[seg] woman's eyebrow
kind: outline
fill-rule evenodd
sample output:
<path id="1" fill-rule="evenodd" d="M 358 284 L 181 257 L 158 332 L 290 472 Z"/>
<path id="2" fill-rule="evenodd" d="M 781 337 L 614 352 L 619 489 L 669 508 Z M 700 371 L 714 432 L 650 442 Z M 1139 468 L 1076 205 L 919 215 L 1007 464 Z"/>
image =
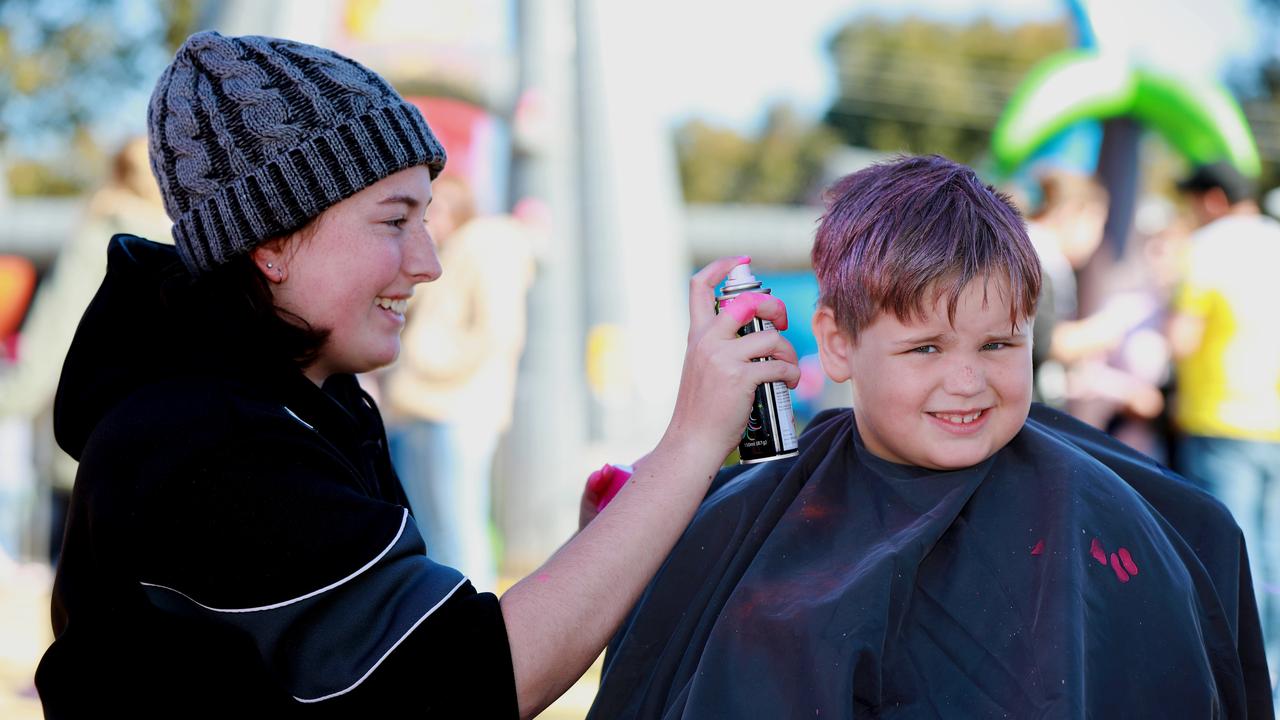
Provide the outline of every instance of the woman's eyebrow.
<path id="1" fill-rule="evenodd" d="M 391 204 L 404 204 L 410 209 L 420 206 L 421 204 L 418 199 L 411 196 L 402 194 L 390 196 L 380 201 L 378 205 Z"/>

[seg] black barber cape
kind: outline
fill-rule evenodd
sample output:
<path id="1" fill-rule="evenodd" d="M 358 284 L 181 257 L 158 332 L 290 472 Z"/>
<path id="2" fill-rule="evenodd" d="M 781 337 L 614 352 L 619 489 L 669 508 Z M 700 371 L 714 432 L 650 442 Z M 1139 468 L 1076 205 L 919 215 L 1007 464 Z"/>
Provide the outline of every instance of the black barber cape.
<path id="1" fill-rule="evenodd" d="M 254 337 L 233 303 L 191 291 L 172 247 L 118 235 L 109 245 L 107 278 L 83 318 L 63 370 L 54 414 L 58 441 L 80 462 L 52 601 L 55 641 L 42 660 L 35 677 L 47 718 L 108 717 L 387 717 L 403 711 L 434 717 L 515 717 L 516 705 L 509 646 L 496 597 L 477 593 L 459 572 L 430 561 L 388 457 L 380 416 L 351 375 L 335 375 L 319 389 L 288 362 L 270 356 L 270 338 Z"/>
<path id="2" fill-rule="evenodd" d="M 636 718 L 1272 718 L 1268 676 L 1241 533 L 1222 505 L 1143 456 L 1065 415 L 1038 405 L 1012 443 L 976 467 L 941 473 L 887 462 L 870 454 L 861 443 L 850 411 L 823 413 L 805 430 L 799 457 L 726 470 L 614 641 L 607 655 L 601 688 L 590 717 L 598 720 Z"/>

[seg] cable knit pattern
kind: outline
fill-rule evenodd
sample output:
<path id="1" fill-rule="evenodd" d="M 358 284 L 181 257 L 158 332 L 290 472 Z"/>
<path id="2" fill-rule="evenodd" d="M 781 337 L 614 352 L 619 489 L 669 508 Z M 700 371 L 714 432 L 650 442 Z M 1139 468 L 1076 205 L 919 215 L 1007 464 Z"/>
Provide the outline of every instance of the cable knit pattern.
<path id="1" fill-rule="evenodd" d="M 269 239 L 295 231 L 330 206 L 396 171 L 425 164 L 434 178 L 445 164 L 445 153 L 418 110 L 407 102 L 379 75 L 352 60 L 328 50 L 283 39 L 251 36 L 227 38 L 216 32 L 200 32 L 188 38 L 157 83 L 148 113 L 152 173 L 157 177 L 181 257 L 193 274 L 208 270 Z"/>

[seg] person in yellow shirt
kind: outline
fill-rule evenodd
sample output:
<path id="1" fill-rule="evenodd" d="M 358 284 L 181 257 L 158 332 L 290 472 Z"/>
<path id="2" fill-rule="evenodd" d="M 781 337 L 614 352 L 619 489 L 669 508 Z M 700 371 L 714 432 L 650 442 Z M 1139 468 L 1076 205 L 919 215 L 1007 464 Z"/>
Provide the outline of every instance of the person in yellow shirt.
<path id="1" fill-rule="evenodd" d="M 1177 295 L 1170 330 L 1170 344 L 1177 363 L 1177 403 L 1175 417 L 1181 434 L 1176 461 L 1180 472 L 1205 487 L 1227 505 L 1242 529 L 1249 552 L 1271 667 L 1280 657 L 1280 324 L 1276 272 L 1280 265 L 1280 223 L 1260 213 L 1252 183 L 1227 162 L 1199 166 L 1180 184 L 1201 227 L 1191 237 L 1185 277 Z"/>

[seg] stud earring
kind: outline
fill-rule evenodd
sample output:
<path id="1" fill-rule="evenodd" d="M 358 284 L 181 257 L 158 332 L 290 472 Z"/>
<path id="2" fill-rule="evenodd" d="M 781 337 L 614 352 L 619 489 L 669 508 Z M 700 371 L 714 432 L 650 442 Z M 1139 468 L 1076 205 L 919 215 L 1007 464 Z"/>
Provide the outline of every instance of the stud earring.
<path id="1" fill-rule="evenodd" d="M 270 269 L 273 267 L 273 264 L 269 262 L 266 265 L 267 268 Z"/>

